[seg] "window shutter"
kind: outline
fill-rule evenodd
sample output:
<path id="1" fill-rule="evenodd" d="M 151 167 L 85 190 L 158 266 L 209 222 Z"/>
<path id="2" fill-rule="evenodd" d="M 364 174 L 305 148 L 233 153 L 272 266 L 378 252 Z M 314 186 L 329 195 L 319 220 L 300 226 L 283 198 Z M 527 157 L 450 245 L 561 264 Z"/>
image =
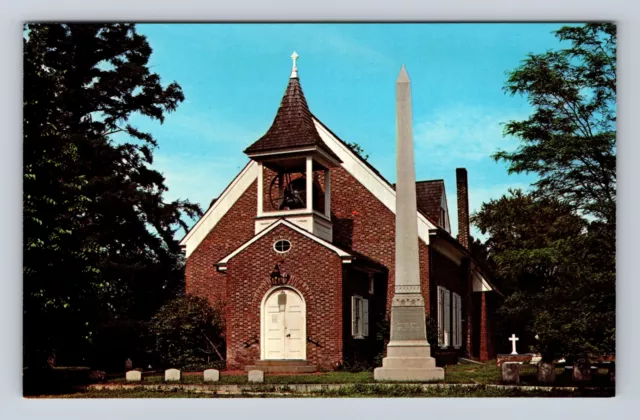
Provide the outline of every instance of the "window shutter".
<path id="1" fill-rule="evenodd" d="M 352 324 L 351 328 L 352 336 L 356 336 L 357 332 L 357 326 L 356 321 L 357 317 L 356 312 L 357 308 L 356 301 L 356 296 L 352 296 L 351 299 L 352 319 Z"/>
<path id="2" fill-rule="evenodd" d="M 452 292 L 452 323 L 451 327 L 452 331 L 451 339 L 454 349 L 457 345 L 457 303 L 456 294 Z"/>
<path id="3" fill-rule="evenodd" d="M 437 305 L 438 339 L 438 344 L 442 345 L 444 342 L 444 308 L 443 306 L 444 302 L 444 298 L 443 294 L 444 292 L 442 287 L 438 286 L 437 289 Z"/>
<path id="4" fill-rule="evenodd" d="M 445 289 L 444 292 L 444 331 L 445 329 L 444 338 L 444 345 L 447 346 L 451 345 L 450 338 L 451 331 L 450 318 L 451 312 L 450 294 L 449 290 Z"/>
<path id="5" fill-rule="evenodd" d="M 460 348 L 461 344 L 461 304 L 460 297 L 457 293 L 453 293 L 453 297 L 452 301 L 453 307 L 453 332 L 452 336 L 453 342 L 453 346 L 456 348 Z"/>
<path id="6" fill-rule="evenodd" d="M 369 303 L 368 299 L 364 299 L 363 302 L 363 336 L 367 337 L 369 334 L 369 307 L 368 309 L 369 304 L 367 303 Z"/>
<path id="7" fill-rule="evenodd" d="M 462 312 L 461 297 L 459 294 L 457 297 L 458 303 L 457 307 L 458 313 L 458 346 L 460 347 L 462 344 Z"/>

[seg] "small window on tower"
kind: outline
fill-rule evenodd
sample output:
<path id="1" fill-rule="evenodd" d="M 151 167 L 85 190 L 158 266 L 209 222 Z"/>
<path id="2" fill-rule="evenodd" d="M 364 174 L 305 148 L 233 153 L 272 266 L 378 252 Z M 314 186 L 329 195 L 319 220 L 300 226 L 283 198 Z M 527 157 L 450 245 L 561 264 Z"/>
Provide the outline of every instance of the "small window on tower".
<path id="1" fill-rule="evenodd" d="M 279 240 L 274 243 L 274 250 L 279 253 L 284 253 L 289 251 L 291 247 L 291 243 L 287 240 L 281 239 L 283 240 Z"/>

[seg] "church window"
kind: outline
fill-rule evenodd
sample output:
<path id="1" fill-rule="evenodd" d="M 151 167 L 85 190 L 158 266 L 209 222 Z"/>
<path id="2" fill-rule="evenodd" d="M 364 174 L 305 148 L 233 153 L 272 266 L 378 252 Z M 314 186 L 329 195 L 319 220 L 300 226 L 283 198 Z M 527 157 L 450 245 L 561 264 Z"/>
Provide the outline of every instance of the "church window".
<path id="1" fill-rule="evenodd" d="M 290 241 L 286 240 L 279 240 L 274 243 L 274 250 L 279 253 L 284 253 L 289 251 L 291 247 L 291 245 Z"/>
<path id="2" fill-rule="evenodd" d="M 450 291 L 441 286 L 437 286 L 437 310 L 438 332 L 438 344 L 442 347 L 448 347 L 451 343 L 450 335 L 451 337 L 451 304 Z"/>
<path id="3" fill-rule="evenodd" d="M 361 339 L 369 335 L 369 319 L 368 300 L 356 295 L 352 296 L 352 336 L 357 339 Z"/>

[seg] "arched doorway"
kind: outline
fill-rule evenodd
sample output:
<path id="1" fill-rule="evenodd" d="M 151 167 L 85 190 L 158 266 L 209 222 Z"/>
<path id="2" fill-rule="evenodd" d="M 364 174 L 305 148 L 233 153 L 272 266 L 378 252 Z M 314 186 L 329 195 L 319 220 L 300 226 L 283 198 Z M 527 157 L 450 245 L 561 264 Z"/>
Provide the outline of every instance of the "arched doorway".
<path id="1" fill-rule="evenodd" d="M 306 309 L 304 300 L 299 292 L 290 286 L 280 286 L 268 291 L 262 301 L 261 314 L 261 360 L 306 360 Z"/>

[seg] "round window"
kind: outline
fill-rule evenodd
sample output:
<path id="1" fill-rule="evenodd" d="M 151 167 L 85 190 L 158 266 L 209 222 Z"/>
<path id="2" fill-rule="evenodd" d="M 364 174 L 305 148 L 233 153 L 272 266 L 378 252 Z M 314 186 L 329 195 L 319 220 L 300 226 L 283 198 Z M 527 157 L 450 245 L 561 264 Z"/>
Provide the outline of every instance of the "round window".
<path id="1" fill-rule="evenodd" d="M 277 240 L 274 245 L 274 249 L 275 251 L 280 253 L 284 253 L 290 250 L 291 246 L 291 243 L 287 240 Z"/>

